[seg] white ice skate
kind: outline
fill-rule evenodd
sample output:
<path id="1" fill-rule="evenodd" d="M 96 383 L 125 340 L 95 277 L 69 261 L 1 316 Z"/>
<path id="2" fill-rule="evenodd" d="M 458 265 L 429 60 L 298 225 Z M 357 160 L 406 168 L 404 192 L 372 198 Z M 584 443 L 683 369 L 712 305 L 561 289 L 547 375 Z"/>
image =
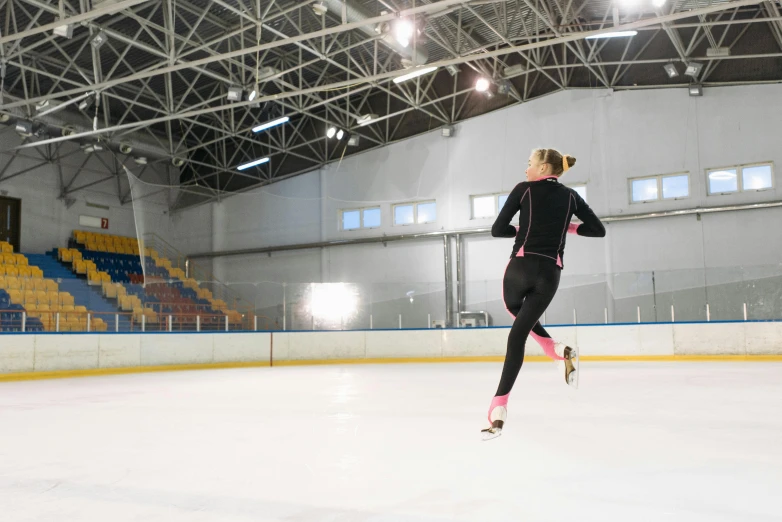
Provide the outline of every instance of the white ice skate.
<path id="1" fill-rule="evenodd" d="M 560 342 L 555 342 L 555 351 L 557 355 L 565 359 L 557 362 L 561 371 L 563 371 L 566 383 L 571 386 L 577 389 L 578 387 L 579 375 L 579 357 L 577 349 L 566 345 Z"/>
<path id="2" fill-rule="evenodd" d="M 482 440 L 487 441 L 498 437 L 501 435 L 507 415 L 507 410 L 505 406 L 497 406 L 492 409 L 490 416 L 491 423 L 490 427 L 482 430 Z"/>

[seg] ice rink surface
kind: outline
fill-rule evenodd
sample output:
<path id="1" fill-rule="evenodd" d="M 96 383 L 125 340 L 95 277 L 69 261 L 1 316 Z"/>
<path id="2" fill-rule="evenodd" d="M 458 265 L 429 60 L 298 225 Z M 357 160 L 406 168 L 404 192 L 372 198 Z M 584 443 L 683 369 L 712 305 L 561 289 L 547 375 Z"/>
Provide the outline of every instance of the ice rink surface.
<path id="1" fill-rule="evenodd" d="M 479 431 L 487 425 L 486 412 L 499 378 L 499 363 L 289 367 L 141 374 L 42 381 L 0 383 L 0 520 L 5 522 L 242 521 L 406 522 L 461 521 L 688 521 L 782 521 L 779 495 L 782 490 L 782 363 L 595 363 L 583 362 L 579 391 L 568 388 L 550 363 L 526 363 L 510 397 L 507 427 L 501 438 L 481 443 Z"/>

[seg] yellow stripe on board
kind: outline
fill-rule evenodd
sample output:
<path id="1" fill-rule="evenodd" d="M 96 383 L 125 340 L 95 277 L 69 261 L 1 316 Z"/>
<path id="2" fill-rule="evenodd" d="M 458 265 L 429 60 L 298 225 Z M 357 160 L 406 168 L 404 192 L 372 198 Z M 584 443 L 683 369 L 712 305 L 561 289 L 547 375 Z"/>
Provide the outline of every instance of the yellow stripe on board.
<path id="1" fill-rule="evenodd" d="M 219 363 L 110 368 L 0 374 L 0 382 L 84 377 L 158 372 L 269 367 L 269 362 L 237 362 Z M 434 358 L 436 357 L 340 359 L 306 360 L 273 361 L 273 366 L 303 366 L 326 365 L 436 363 L 499 362 L 504 362 L 504 356 L 470 356 L 464 357 Z M 698 355 L 651 356 L 583 356 L 581 361 L 590 362 L 758 362 L 782 362 L 782 355 Z M 523 362 L 551 362 L 547 356 L 526 356 Z"/>

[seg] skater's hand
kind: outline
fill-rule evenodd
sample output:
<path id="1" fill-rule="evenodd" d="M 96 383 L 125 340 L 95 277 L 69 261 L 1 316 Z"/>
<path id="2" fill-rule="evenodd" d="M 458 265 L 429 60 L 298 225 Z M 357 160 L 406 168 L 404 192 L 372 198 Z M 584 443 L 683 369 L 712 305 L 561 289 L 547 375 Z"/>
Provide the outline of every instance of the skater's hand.
<path id="1" fill-rule="evenodd" d="M 579 225 L 574 223 L 570 223 L 568 227 L 568 233 L 574 234 L 578 234 L 578 229 Z"/>

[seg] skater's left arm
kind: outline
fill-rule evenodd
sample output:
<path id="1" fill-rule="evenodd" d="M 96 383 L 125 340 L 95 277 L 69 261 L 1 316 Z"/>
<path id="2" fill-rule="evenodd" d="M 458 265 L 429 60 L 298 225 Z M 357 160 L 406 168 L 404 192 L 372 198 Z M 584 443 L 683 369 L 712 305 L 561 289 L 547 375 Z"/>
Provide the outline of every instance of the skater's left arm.
<path id="1" fill-rule="evenodd" d="M 600 220 L 579 194 L 573 191 L 573 195 L 576 200 L 576 208 L 574 214 L 583 222 L 579 225 L 570 222 L 567 232 L 589 237 L 604 237 L 606 233 L 605 227 Z"/>
<path id="2" fill-rule="evenodd" d="M 492 227 L 491 233 L 493 237 L 515 238 L 517 234 L 518 228 L 509 224 L 520 208 L 522 194 L 524 189 L 524 183 L 519 183 L 511 192 Z"/>

